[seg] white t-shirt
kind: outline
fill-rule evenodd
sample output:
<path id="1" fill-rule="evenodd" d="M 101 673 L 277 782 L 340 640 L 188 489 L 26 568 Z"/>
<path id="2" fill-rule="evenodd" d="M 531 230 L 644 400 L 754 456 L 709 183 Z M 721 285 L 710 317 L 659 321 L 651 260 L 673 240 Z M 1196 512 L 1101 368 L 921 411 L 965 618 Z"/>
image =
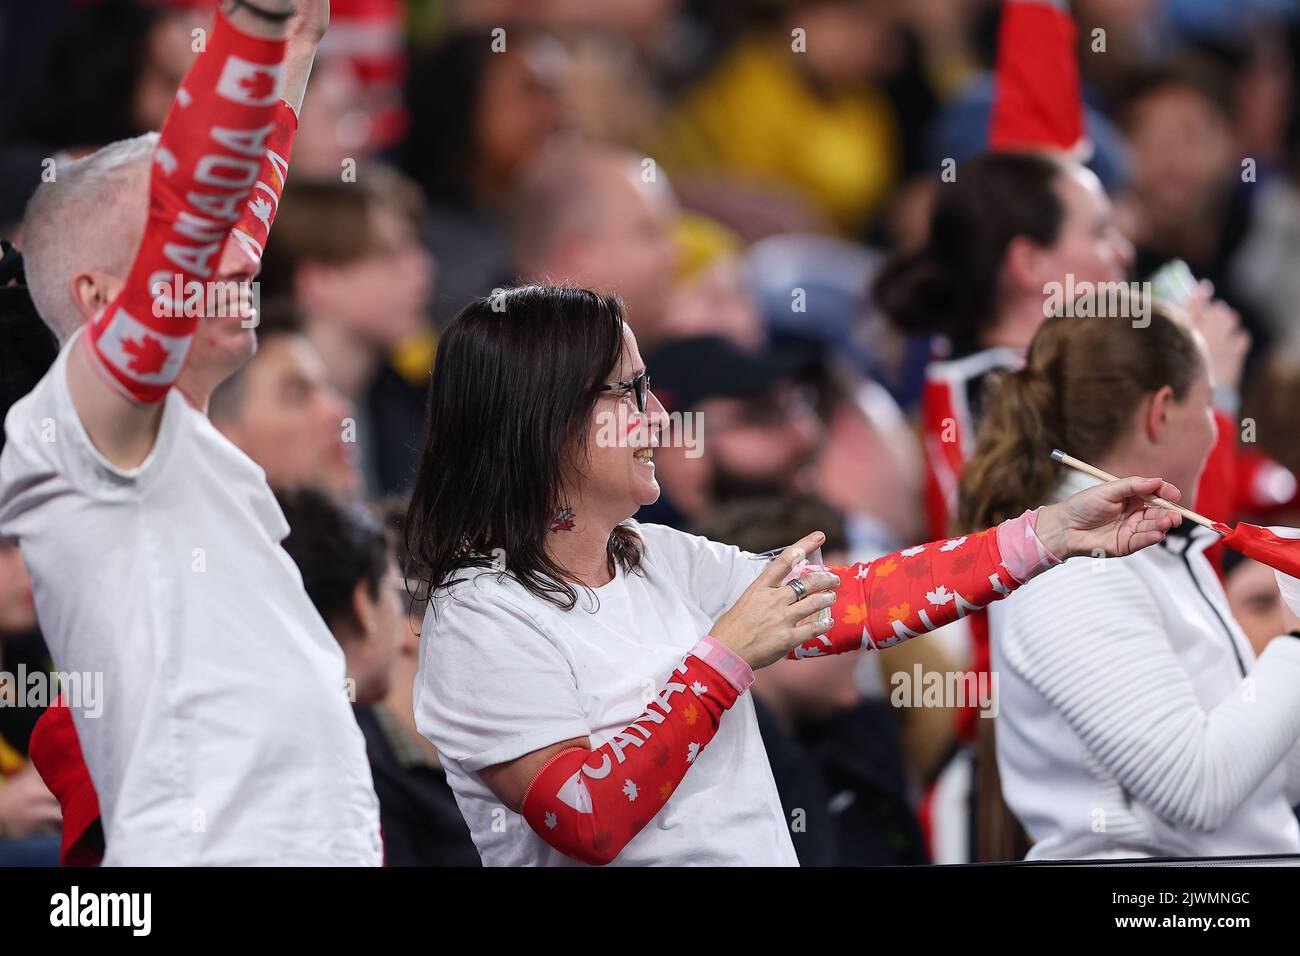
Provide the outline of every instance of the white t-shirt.
<path id="1" fill-rule="evenodd" d="M 581 588 L 577 607 L 567 612 L 530 594 L 511 577 L 486 570 L 459 572 L 467 580 L 440 594 L 425 617 L 413 704 L 418 728 L 438 749 L 459 805 L 485 865 L 582 865 L 544 843 L 520 816 L 503 807 L 477 775 L 480 770 L 571 738 L 586 737 L 596 749 L 637 718 L 681 659 L 762 570 L 762 563 L 737 549 L 665 527 L 632 523 L 644 540 L 642 571 L 628 576 L 620 568 L 611 582 L 595 590 L 599 608 Z M 756 720 L 752 698 L 745 693 L 723 714 L 718 731 L 658 815 L 617 856 L 614 865 L 798 865 Z"/>
<path id="2" fill-rule="evenodd" d="M 0 462 L 0 533 L 18 542 L 31 575 L 41 628 L 59 670 L 103 673 L 104 702 L 98 718 L 72 710 L 84 755 L 99 797 L 106 841 L 106 865 L 378 864 L 381 860 L 377 802 L 362 737 L 345 695 L 343 653 L 306 595 L 298 569 L 279 544 L 289 529 L 262 471 L 173 390 L 168 394 L 155 447 L 143 465 L 127 471 L 113 466 L 95 450 L 72 406 L 65 365 L 77 333 L 33 392 L 14 406 L 6 419 L 7 441 Z"/>

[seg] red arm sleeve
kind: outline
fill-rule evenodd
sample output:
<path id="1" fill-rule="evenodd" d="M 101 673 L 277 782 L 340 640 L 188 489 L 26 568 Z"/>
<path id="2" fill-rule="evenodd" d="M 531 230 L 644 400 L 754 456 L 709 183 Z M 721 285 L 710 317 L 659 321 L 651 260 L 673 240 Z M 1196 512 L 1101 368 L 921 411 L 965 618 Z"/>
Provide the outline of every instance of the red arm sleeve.
<path id="1" fill-rule="evenodd" d="M 299 119 L 287 102 L 281 101 L 276 104 L 272 130 L 266 141 L 266 151 L 257 181 L 248 197 L 241 215 L 231 231 L 231 238 L 239 242 L 254 260 L 260 262 L 286 183 L 293 142 Z"/>
<path id="2" fill-rule="evenodd" d="M 569 857 L 594 865 L 610 863 L 659 812 L 718 729 L 723 713 L 730 708 L 754 677 L 748 666 L 717 640 L 707 637 L 700 641 L 673 671 L 643 715 L 595 751 L 572 747 L 555 755 L 537 772 L 524 795 L 522 814 L 532 829 L 547 843 Z"/>
<path id="3" fill-rule="evenodd" d="M 944 626 L 1010 594 L 1016 587 L 1061 560 L 1046 550 L 1033 531 L 1036 509 L 985 531 L 903 549 L 870 562 L 828 568 L 842 579 L 832 611 L 834 623 L 830 631 L 804 643 L 789 654 L 791 660 L 889 646 Z"/>
<path id="4" fill-rule="evenodd" d="M 242 215 L 245 201 L 261 175 L 280 100 L 285 41 L 253 37 L 237 30 L 218 11 L 206 51 L 198 56 L 178 91 L 153 154 L 148 217 L 145 233 L 121 294 L 95 317 L 88 330 L 90 342 L 105 367 L 128 394 L 143 402 L 159 401 L 181 373 L 198 320 L 169 291 L 211 278 L 231 229 Z"/>

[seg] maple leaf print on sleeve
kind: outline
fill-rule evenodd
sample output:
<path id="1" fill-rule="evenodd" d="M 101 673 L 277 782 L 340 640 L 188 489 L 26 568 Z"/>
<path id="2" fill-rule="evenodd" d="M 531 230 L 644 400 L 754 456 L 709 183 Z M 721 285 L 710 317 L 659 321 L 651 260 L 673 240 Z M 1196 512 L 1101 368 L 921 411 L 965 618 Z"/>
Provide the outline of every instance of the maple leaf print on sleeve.
<path id="1" fill-rule="evenodd" d="M 639 791 L 634 781 L 629 778 L 624 781 L 623 793 L 626 795 L 629 802 L 635 801 L 639 795 Z"/>
<path id="2" fill-rule="evenodd" d="M 833 624 L 827 633 L 805 642 L 788 655 L 793 660 L 866 648 L 885 648 L 946 625 L 1010 593 L 1019 584 L 1003 564 L 996 529 L 988 530 L 907 548 L 873 560 L 874 574 L 865 574 L 862 565 L 830 567 L 841 579 L 831 613 Z"/>
<path id="3" fill-rule="evenodd" d="M 926 593 L 926 600 L 935 605 L 939 606 L 950 603 L 955 599 L 955 595 L 942 585 L 935 589 Z"/>
<path id="4" fill-rule="evenodd" d="M 272 204 L 263 197 L 259 196 L 249 201 L 248 207 L 253 216 L 269 230 L 271 226 L 271 216 L 274 210 Z"/>

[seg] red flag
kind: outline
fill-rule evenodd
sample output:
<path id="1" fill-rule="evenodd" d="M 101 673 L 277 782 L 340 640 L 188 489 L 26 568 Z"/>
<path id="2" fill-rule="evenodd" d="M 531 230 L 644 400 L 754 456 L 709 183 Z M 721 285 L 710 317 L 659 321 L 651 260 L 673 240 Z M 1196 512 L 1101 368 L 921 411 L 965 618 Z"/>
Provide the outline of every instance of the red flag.
<path id="1" fill-rule="evenodd" d="M 1023 150 L 1054 149 L 1073 154 L 1083 154 L 1088 148 L 1084 130 L 1082 95 L 1075 50 L 1076 30 L 1065 0 L 1006 0 L 999 31 L 994 100 L 989 141 L 993 150 Z"/>
<path id="2" fill-rule="evenodd" d="M 1221 522 L 1215 522 L 1212 528 L 1224 535 L 1222 543 L 1257 561 L 1288 575 L 1300 578 L 1300 539 L 1288 539 L 1279 536 L 1269 529 L 1240 521 L 1233 529 Z"/>

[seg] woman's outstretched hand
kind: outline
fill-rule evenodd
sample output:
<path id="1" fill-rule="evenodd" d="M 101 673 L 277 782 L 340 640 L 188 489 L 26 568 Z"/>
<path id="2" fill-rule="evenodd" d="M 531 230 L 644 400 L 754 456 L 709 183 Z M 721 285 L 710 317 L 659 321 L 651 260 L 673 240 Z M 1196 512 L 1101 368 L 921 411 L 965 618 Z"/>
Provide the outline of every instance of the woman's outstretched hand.
<path id="1" fill-rule="evenodd" d="M 1080 492 L 1061 502 L 1043 507 L 1037 515 L 1036 533 L 1046 547 L 1062 559 L 1077 555 L 1106 556 L 1125 556 L 1162 541 L 1169 529 L 1181 523 L 1182 514 L 1143 500 L 1143 495 L 1155 494 L 1175 503 L 1181 496 L 1181 490 L 1159 478 L 1128 477 L 1104 483 Z"/>
<path id="2" fill-rule="evenodd" d="M 808 592 L 799 600 L 793 589 L 780 583 L 810 551 L 823 543 L 826 537 L 820 532 L 814 532 L 788 548 L 770 563 L 730 609 L 716 622 L 711 632 L 712 636 L 732 650 L 756 670 L 783 658 L 794 648 L 828 630 L 830 625 L 814 621 L 799 623 L 824 608 L 832 606 L 835 600 L 834 589 L 842 582 L 832 572 L 813 572 L 799 578 Z"/>

